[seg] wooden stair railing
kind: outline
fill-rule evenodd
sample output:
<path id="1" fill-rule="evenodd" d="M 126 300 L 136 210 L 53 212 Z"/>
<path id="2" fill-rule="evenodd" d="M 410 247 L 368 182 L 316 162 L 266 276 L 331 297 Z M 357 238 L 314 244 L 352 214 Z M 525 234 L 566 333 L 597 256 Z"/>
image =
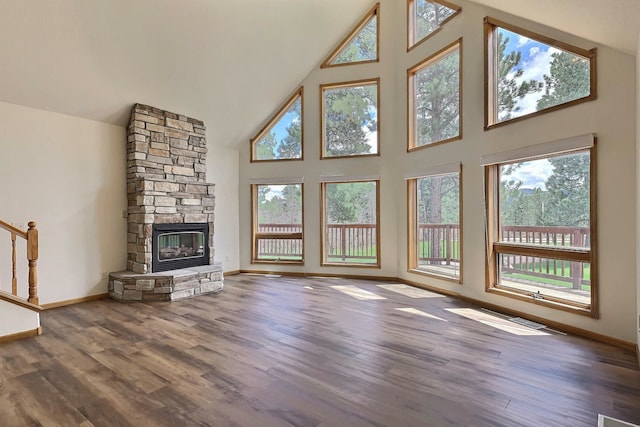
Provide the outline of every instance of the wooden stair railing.
<path id="1" fill-rule="evenodd" d="M 39 299 L 37 293 L 37 272 L 38 250 L 38 233 L 36 222 L 32 221 L 28 223 L 28 230 L 24 231 L 12 225 L 0 220 L 0 228 L 9 232 L 11 237 L 12 259 L 12 294 L 17 297 L 18 291 L 18 285 L 16 267 L 17 260 L 16 249 L 16 238 L 20 237 L 26 240 L 28 266 L 29 270 L 28 275 L 28 302 L 39 306 Z"/>

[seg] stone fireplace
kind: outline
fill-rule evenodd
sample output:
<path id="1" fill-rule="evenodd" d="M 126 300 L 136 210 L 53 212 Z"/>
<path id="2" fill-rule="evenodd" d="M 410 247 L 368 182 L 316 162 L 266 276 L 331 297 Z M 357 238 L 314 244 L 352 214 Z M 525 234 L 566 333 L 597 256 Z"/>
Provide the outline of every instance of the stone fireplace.
<path id="1" fill-rule="evenodd" d="M 109 280 L 109 293 L 111 297 L 122 301 L 161 300 L 172 300 L 196 295 L 200 293 L 222 290 L 222 272 L 219 265 L 214 264 L 214 249 L 213 245 L 214 227 L 215 185 L 206 182 L 206 129 L 202 121 L 137 103 L 132 109 L 127 135 L 127 196 L 128 200 L 127 219 L 127 271 L 111 274 Z"/>

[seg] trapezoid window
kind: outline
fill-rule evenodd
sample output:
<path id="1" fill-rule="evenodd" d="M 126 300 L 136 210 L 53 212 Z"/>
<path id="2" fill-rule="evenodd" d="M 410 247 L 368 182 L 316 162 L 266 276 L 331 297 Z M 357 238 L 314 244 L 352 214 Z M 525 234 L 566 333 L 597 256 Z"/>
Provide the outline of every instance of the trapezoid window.
<path id="1" fill-rule="evenodd" d="M 322 145 L 321 158 L 328 158 L 358 156 L 379 155 L 379 121 L 378 117 L 379 79 L 324 85 L 320 85 L 321 95 L 321 141 Z"/>
<path id="2" fill-rule="evenodd" d="M 425 40 L 443 27 L 450 20 L 461 12 L 461 7 L 444 0 L 409 0 L 408 5 L 408 51 Z"/>
<path id="3" fill-rule="evenodd" d="M 287 101 L 269 121 L 265 127 L 251 140 L 251 161 L 297 160 L 301 160 L 303 156 L 302 152 L 303 146 L 303 89 L 301 86 Z"/>
<path id="4" fill-rule="evenodd" d="M 485 130 L 502 124 L 596 99 L 596 49 L 585 50 L 515 26 L 487 17 L 485 21 L 485 41 L 486 45 L 485 72 Z"/>
<path id="5" fill-rule="evenodd" d="M 460 104 L 462 83 L 461 78 L 461 53 L 462 39 L 452 44 L 416 65 L 408 70 L 408 90 L 409 114 L 408 151 L 433 144 L 453 141 L 461 138 L 461 113 Z"/>
<path id="6" fill-rule="evenodd" d="M 378 50 L 379 40 L 379 17 L 380 5 L 378 2 L 361 20 L 322 64 L 320 68 L 325 68 L 335 66 L 355 64 L 359 63 L 376 62 L 379 60 Z"/>

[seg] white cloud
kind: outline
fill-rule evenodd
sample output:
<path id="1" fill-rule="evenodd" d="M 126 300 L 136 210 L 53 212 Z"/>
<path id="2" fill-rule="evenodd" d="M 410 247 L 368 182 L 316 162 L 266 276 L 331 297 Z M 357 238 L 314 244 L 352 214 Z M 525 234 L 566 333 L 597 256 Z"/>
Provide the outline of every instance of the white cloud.
<path id="1" fill-rule="evenodd" d="M 509 180 L 514 179 L 522 182 L 521 188 L 526 189 L 532 189 L 539 188 L 542 190 L 546 190 L 546 181 L 553 173 L 553 167 L 547 159 L 542 159 L 533 161 L 525 162 L 511 174 L 507 176 L 502 176 L 502 180 Z"/>
<path id="2" fill-rule="evenodd" d="M 552 54 L 561 51 L 551 47 L 546 50 L 542 50 L 538 47 L 530 48 L 530 56 L 529 60 L 522 63 L 521 67 L 524 71 L 523 75 L 516 80 L 519 82 L 533 80 L 544 82 L 543 75 L 550 73 L 550 66 L 552 59 Z M 518 101 L 517 105 L 520 109 L 516 116 L 519 116 L 536 111 L 536 107 L 537 101 L 544 95 L 544 89 L 536 93 L 526 95 L 523 99 Z"/>
<path id="3" fill-rule="evenodd" d="M 519 36 L 517 46 L 517 48 L 519 48 L 523 46 L 529 42 L 530 40 L 530 39 L 524 36 Z"/>

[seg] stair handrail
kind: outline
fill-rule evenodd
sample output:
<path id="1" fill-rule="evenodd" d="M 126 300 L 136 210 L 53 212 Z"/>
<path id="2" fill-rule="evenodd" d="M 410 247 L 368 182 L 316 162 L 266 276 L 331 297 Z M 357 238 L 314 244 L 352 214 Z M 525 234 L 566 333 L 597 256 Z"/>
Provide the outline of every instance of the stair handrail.
<path id="1" fill-rule="evenodd" d="M 28 274 L 29 294 L 27 301 L 32 304 L 39 305 L 39 299 L 37 293 L 37 273 L 38 251 L 38 236 L 37 223 L 33 221 L 28 222 L 28 230 L 24 231 L 10 224 L 0 220 L 0 229 L 3 229 L 11 233 L 12 257 L 12 295 L 17 296 L 18 287 L 16 267 L 17 260 L 16 251 L 16 238 L 19 237 L 26 240 L 28 266 L 29 270 Z"/>

